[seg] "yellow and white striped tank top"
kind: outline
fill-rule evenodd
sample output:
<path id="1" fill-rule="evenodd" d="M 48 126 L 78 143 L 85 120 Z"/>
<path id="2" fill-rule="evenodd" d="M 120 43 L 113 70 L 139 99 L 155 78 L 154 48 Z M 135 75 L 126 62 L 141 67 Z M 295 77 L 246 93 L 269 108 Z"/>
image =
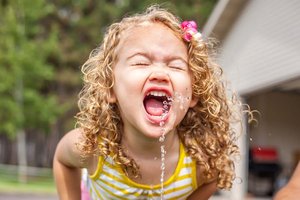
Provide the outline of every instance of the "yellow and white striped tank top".
<path id="1" fill-rule="evenodd" d="M 161 185 L 159 184 L 151 186 L 137 183 L 128 178 L 124 173 L 120 167 L 113 162 L 112 158 L 108 157 L 107 159 L 100 158 L 96 172 L 92 175 L 88 177 L 87 184 L 88 189 L 89 193 L 91 199 L 96 200 L 105 200 L 112 199 L 116 200 L 151 199 L 161 199 Z M 176 200 L 185 199 L 197 188 L 196 173 L 196 164 L 186 153 L 182 144 L 180 146 L 180 154 L 178 163 L 175 171 L 173 175 L 167 180 L 164 183 L 163 199 L 168 200 Z"/>

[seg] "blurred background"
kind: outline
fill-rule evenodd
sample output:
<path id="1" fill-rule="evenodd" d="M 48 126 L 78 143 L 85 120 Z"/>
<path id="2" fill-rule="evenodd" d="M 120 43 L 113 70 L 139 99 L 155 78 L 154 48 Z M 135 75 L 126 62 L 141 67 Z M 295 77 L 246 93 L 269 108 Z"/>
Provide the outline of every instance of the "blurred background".
<path id="1" fill-rule="evenodd" d="M 77 96 L 82 86 L 80 67 L 87 59 L 91 50 L 98 46 L 108 25 L 121 19 L 124 15 L 142 11 L 148 6 L 154 3 L 162 4 L 185 20 L 196 20 L 205 37 L 215 38 L 219 41 L 217 58 L 229 80 L 244 102 L 260 113 L 254 113 L 258 123 L 246 123 L 239 141 L 241 149 L 241 158 L 237 166 L 238 180 L 231 192 L 219 192 L 211 199 L 271 199 L 275 192 L 286 183 L 300 157 L 300 71 L 300 1 L 294 0 L 189 0 L 157 1 L 135 0 L 0 0 L 0 170 L 0 199 L 57 199 L 51 168 L 55 148 L 61 137 L 75 125 L 74 116 L 77 112 Z"/>

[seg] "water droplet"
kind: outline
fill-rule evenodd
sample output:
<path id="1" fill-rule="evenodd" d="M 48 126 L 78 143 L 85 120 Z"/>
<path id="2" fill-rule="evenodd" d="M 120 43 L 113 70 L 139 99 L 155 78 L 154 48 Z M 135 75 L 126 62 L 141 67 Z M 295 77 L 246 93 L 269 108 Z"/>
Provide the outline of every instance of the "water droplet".
<path id="1" fill-rule="evenodd" d="M 272 133 L 268 133 L 268 136 L 272 136 Z"/>
<path id="2" fill-rule="evenodd" d="M 164 126 L 165 122 L 163 121 L 161 121 L 160 124 L 161 127 Z"/>
<path id="3" fill-rule="evenodd" d="M 249 140 L 252 142 L 253 140 L 250 136 Z"/>
<path id="4" fill-rule="evenodd" d="M 162 137 L 160 137 L 159 140 L 159 142 L 164 142 L 164 138 Z"/>
<path id="5" fill-rule="evenodd" d="M 161 199 L 163 199 L 163 195 L 164 187 L 163 183 L 164 183 L 165 166 L 165 154 L 166 156 L 165 146 L 163 145 L 161 145 L 161 176 L 160 180 L 161 184 Z M 161 140 L 163 137 L 164 139 L 164 134 L 166 133 L 163 133 L 162 137 L 158 138 Z"/>
<path id="6" fill-rule="evenodd" d="M 161 151 L 161 175 L 160 179 L 161 183 L 161 199 L 163 199 L 164 187 L 163 182 L 164 184 L 164 178 L 166 167 L 165 163 L 166 159 L 165 157 L 167 152 L 166 153 L 165 147 L 163 143 L 165 139 L 165 135 L 169 130 L 173 129 L 176 119 L 176 114 L 180 112 L 180 108 L 182 110 L 187 110 L 188 108 L 188 103 L 190 99 L 190 97 L 186 97 L 177 92 L 174 92 L 174 95 L 171 97 L 167 97 L 167 101 L 163 101 L 163 112 L 161 116 L 161 121 L 159 124 L 161 128 L 161 135 L 159 138 L 159 142 L 161 142 L 162 143 L 160 151 Z M 171 106 L 172 104 L 172 110 L 175 110 L 174 111 L 168 120 L 169 121 L 165 121 L 166 117 L 168 114 L 169 106 Z M 157 159 L 156 157 L 153 159 Z M 188 90 L 188 88 L 185 89 Z"/>
<path id="7" fill-rule="evenodd" d="M 236 177 L 234 181 L 236 184 L 242 184 L 243 183 L 243 179 L 240 177 Z"/>

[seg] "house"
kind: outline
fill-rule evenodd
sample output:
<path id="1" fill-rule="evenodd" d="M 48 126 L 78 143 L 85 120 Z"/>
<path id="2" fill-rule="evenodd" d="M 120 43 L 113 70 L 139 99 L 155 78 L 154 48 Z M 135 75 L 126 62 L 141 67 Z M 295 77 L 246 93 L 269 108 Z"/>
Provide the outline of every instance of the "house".
<path id="1" fill-rule="evenodd" d="M 300 159 L 300 33 L 300 1 L 296 0 L 220 0 L 217 4 L 202 31 L 204 36 L 216 38 L 219 42 L 220 52 L 218 56 L 218 61 L 224 70 L 225 76 L 231 81 L 233 88 L 241 95 L 242 101 L 260 113 L 256 115 L 258 123 L 254 125 L 245 123 L 246 127 L 245 132 L 239 142 L 241 149 L 241 160 L 237 166 L 237 172 L 242 181 L 238 181 L 231 192 L 223 194 L 225 198 L 240 200 L 245 198 L 248 194 L 266 196 L 271 197 L 290 175 L 296 164 Z M 251 169 L 252 160 L 248 160 L 255 151 L 257 156 L 263 158 L 262 162 L 277 163 L 279 167 L 271 181 L 264 176 L 267 172 L 262 173 L 254 179 Z"/>

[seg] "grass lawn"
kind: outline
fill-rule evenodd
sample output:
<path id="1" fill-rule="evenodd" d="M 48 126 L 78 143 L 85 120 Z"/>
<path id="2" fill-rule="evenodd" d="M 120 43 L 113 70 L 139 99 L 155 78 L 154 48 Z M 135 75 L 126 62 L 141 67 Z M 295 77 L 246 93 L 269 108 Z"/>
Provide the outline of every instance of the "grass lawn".
<path id="1" fill-rule="evenodd" d="M 28 183 L 20 183 L 16 180 L 7 179 L 3 179 L 0 175 L 0 193 L 46 193 L 55 194 L 56 190 L 55 191 L 55 186 L 53 181 L 46 181 L 38 180 L 32 181 L 34 180 L 29 180 Z"/>
<path id="2" fill-rule="evenodd" d="M 16 172 L 12 173 L 12 171 L 8 169 L 9 168 L 4 169 L 0 167 L 0 193 L 29 193 L 46 194 L 44 193 L 51 194 L 55 194 L 56 192 L 55 186 L 51 172 L 48 172 L 38 176 L 28 176 L 28 180 L 27 183 L 22 183 L 18 182 L 18 177 Z"/>

